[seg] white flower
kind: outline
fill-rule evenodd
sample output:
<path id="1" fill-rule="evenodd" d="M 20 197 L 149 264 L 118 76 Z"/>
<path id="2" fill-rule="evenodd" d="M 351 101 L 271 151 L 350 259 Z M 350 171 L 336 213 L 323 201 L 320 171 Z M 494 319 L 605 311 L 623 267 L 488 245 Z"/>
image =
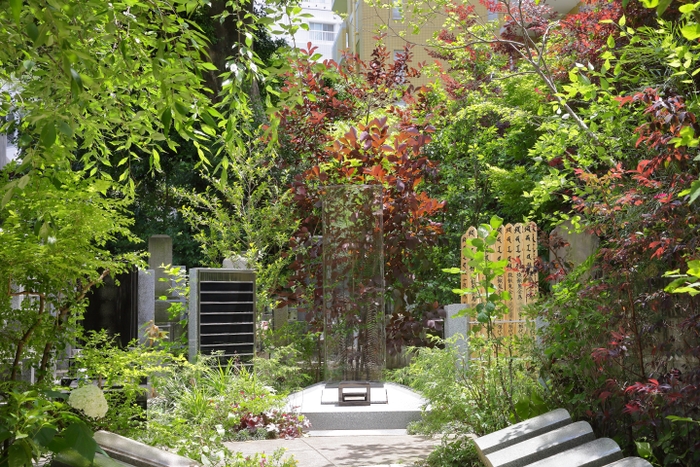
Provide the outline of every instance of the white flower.
<path id="1" fill-rule="evenodd" d="M 104 417 L 108 409 L 108 405 L 103 392 L 100 388 L 92 384 L 88 384 L 72 391 L 68 399 L 68 404 L 75 409 L 81 410 L 88 416 L 94 418 L 100 418 Z"/>
<path id="2" fill-rule="evenodd" d="M 279 428 L 273 423 L 270 423 L 265 427 L 267 432 L 279 432 Z"/>

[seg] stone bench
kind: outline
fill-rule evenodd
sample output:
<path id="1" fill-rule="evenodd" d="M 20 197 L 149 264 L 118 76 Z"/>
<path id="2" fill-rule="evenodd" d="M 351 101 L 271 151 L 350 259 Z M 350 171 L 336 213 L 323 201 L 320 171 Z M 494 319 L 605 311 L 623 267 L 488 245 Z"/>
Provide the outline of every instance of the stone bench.
<path id="1" fill-rule="evenodd" d="M 532 418 L 498 431 L 478 438 L 474 440 L 479 457 L 487 467 L 652 467 L 646 460 L 636 457 L 624 458 L 620 448 L 612 439 L 606 438 L 596 439 L 588 422 L 573 422 L 568 412 L 563 409 L 558 409 Z"/>
<path id="2" fill-rule="evenodd" d="M 98 445 L 113 459 L 138 467 L 193 467 L 200 465 L 194 460 L 177 455 L 110 432 L 103 431 L 99 431 L 94 434 L 94 438 Z"/>
<path id="3" fill-rule="evenodd" d="M 104 431 L 99 431 L 94 434 L 95 440 L 100 447 L 109 457 L 96 452 L 93 467 L 200 467 L 198 463 L 192 460 L 142 443 L 116 434 Z M 75 453 L 69 452 L 58 456 L 52 463 L 52 467 L 84 467 L 85 460 Z"/>

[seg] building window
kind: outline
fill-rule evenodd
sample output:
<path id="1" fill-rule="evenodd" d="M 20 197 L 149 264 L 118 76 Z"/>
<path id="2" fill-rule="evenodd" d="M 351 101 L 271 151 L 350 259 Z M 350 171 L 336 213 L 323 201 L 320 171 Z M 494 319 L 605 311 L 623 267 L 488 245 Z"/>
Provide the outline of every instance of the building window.
<path id="1" fill-rule="evenodd" d="M 318 23 L 309 23 L 309 32 L 311 41 L 318 41 L 333 42 L 335 38 L 334 24 Z"/>
<path id="2" fill-rule="evenodd" d="M 392 19 L 395 20 L 402 20 L 403 18 L 403 0 L 393 0 L 392 7 Z"/>
<path id="3" fill-rule="evenodd" d="M 499 19 L 499 15 L 498 12 L 490 11 L 489 9 L 487 16 L 487 21 L 492 22 L 492 21 L 496 21 Z"/>

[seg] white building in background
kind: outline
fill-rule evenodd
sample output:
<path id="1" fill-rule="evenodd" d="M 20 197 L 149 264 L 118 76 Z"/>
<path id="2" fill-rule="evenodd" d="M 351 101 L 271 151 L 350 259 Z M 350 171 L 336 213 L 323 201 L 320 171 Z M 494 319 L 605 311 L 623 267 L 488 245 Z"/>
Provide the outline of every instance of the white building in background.
<path id="1" fill-rule="evenodd" d="M 18 150 L 16 146 L 10 143 L 10 139 L 15 139 L 16 133 L 12 138 L 8 138 L 8 135 L 0 133 L 0 169 L 16 158 L 18 154 Z M 0 92 L 4 92 L 9 91 L 10 95 L 14 95 L 14 87 L 6 84 L 0 84 Z M 11 114 L 10 114 L 7 118 L 17 118 Z M 4 117 L 0 117 L 1 121 Z"/>
<path id="2" fill-rule="evenodd" d="M 289 45 L 302 49 L 307 49 L 309 43 L 318 48 L 315 52 L 321 55 L 320 61 L 333 58 L 333 53 L 334 43 L 338 34 L 342 20 L 332 9 L 333 0 L 302 0 L 299 6 L 303 9 L 301 13 L 310 15 L 311 16 L 302 18 L 302 22 L 308 24 L 308 30 L 300 28 L 296 33 L 293 39 L 290 37 L 284 37 Z"/>
<path id="3" fill-rule="evenodd" d="M 0 170 L 11 161 L 17 157 L 17 148 L 13 145 L 8 143 L 8 139 L 6 134 L 0 134 Z"/>

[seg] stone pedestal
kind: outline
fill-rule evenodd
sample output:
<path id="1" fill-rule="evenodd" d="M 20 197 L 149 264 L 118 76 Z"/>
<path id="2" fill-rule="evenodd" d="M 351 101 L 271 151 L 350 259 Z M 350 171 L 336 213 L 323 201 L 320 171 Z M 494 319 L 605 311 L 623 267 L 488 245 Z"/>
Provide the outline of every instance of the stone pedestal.
<path id="1" fill-rule="evenodd" d="M 147 324 L 155 322 L 155 271 L 151 269 L 146 270 L 138 270 L 138 310 L 137 315 L 139 340 L 143 343 L 145 341 L 144 328 Z"/>
<path id="2" fill-rule="evenodd" d="M 467 307 L 465 304 L 451 304 L 446 306 L 445 305 L 446 315 L 444 333 L 445 339 L 450 339 L 457 335 L 461 335 L 463 337 L 457 339 L 455 343 L 461 355 L 468 359 L 468 343 L 469 325 L 467 316 L 455 317 L 457 313 L 463 310 Z"/>

